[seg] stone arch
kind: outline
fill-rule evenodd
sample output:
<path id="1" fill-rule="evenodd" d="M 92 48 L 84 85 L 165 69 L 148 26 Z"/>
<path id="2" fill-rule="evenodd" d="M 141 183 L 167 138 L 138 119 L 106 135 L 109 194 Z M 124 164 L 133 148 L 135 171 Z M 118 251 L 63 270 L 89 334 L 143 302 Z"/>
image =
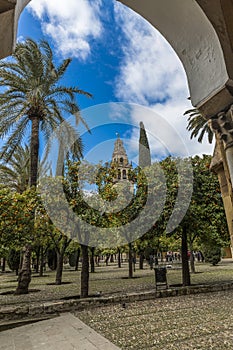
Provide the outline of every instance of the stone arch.
<path id="1" fill-rule="evenodd" d="M 233 24 L 232 20 L 233 14 L 233 0 L 162 0 L 116 0 L 129 7 L 149 21 L 169 42 L 179 57 L 185 69 L 189 85 L 190 93 L 192 104 L 203 111 L 206 115 L 210 117 L 216 114 L 233 103 Z M 17 24 L 20 14 L 30 0 L 17 0 L 14 3 L 10 0 L 0 0 L 0 58 L 11 54 L 14 46 L 17 29 Z"/>
<path id="2" fill-rule="evenodd" d="M 18 21 L 21 13 L 26 6 L 31 0 L 18 0 L 14 1 L 8 0 L 0 0 L 0 59 L 4 57 L 9 56 L 12 52 L 14 48 L 15 43 L 17 34 Z"/>
<path id="3" fill-rule="evenodd" d="M 183 64 L 187 77 L 189 85 L 191 100 L 193 105 L 203 110 L 206 115 L 211 117 L 222 110 L 222 104 L 229 106 L 233 101 L 232 93 L 233 83 L 233 25 L 231 20 L 233 13 L 233 4 L 232 0 L 214 0 L 210 1 L 200 0 L 165 0 L 161 1 L 149 0 L 117 0 L 129 7 L 149 21 L 167 40 L 171 45 L 177 54 Z"/>

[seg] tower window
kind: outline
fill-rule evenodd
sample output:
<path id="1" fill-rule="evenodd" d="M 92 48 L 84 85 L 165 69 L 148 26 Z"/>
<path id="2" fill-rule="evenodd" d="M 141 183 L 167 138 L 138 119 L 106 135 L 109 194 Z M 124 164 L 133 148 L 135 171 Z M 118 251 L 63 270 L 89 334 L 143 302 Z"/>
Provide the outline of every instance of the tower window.
<path id="1" fill-rule="evenodd" d="M 121 156 L 120 161 L 120 163 L 123 163 L 123 158 Z"/>
<path id="2" fill-rule="evenodd" d="M 127 177 L 126 170 L 124 168 L 122 173 L 123 175 L 123 179 L 126 179 Z"/>
<path id="3" fill-rule="evenodd" d="M 118 178 L 120 181 L 121 177 L 121 171 L 122 170 L 118 169 Z"/>

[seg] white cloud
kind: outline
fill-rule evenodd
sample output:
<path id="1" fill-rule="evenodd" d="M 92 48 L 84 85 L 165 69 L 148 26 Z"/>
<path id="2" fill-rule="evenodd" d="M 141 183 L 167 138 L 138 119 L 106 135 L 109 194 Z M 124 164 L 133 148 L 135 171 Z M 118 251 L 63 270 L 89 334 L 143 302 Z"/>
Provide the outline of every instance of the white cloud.
<path id="1" fill-rule="evenodd" d="M 114 0 L 115 21 L 114 25 L 118 25 L 122 32 L 122 47 L 123 57 L 119 58 L 119 72 L 115 81 L 115 96 L 120 101 L 137 103 L 149 107 L 172 125 L 184 141 L 190 155 L 206 153 L 211 153 L 213 148 L 205 142 L 201 145 L 195 140 L 190 140 L 190 135 L 186 129 L 187 122 L 182 116 L 185 110 L 191 108 L 190 103 L 187 99 L 189 95 L 185 73 L 181 63 L 173 50 L 159 32 L 141 17 L 121 4 Z M 103 34 L 103 23 L 101 23 L 104 0 L 68 0 L 64 1 L 44 0 L 32 0 L 29 6 L 33 13 L 41 22 L 43 32 L 52 37 L 60 54 L 86 59 L 91 52 L 91 44 Z M 149 115 L 139 115 L 135 112 L 132 117 L 132 123 L 138 123 L 143 120 L 146 128 L 153 134 L 158 132 L 158 120 Z M 156 158 L 156 152 L 161 154 L 165 152 L 163 147 L 151 139 L 151 148 Z M 173 153 L 182 154 L 183 150 L 176 141 L 172 140 Z M 164 138 L 170 141 L 171 135 L 167 132 L 167 137 L 164 133 Z M 110 118 L 116 119 L 118 110 Z"/>
<path id="2" fill-rule="evenodd" d="M 151 134 L 157 137 L 161 137 L 172 154 L 180 155 L 184 155 L 184 145 L 188 148 L 186 153 L 190 155 L 206 153 L 212 153 L 213 146 L 204 141 L 201 145 L 197 140 L 190 140 L 190 134 L 186 129 L 187 122 L 183 115 L 186 110 L 192 108 L 191 104 L 187 99 L 189 95 L 186 76 L 182 65 L 174 51 L 168 43 L 156 29 L 138 15 L 117 3 L 115 5 L 115 15 L 119 24 L 124 32 L 126 40 L 123 50 L 124 54 L 123 58 L 120 64 L 119 74 L 116 78 L 116 96 L 122 101 L 127 102 L 131 102 L 150 107 L 155 113 L 146 112 L 136 108 L 132 116 L 133 123 L 138 123 L 142 120 Z M 160 144 L 151 136 L 150 138 L 152 157 L 164 155 L 165 148 Z M 172 129 L 179 135 L 184 144 L 178 142 L 174 137 Z M 171 126 L 170 132 L 163 121 L 167 121 Z M 156 113 L 160 115 L 159 119 L 154 117 Z"/>
<path id="3" fill-rule="evenodd" d="M 54 41 L 60 53 L 64 56 L 68 55 L 79 58 L 84 59 L 91 53 L 90 41 L 101 36 L 102 27 L 99 15 L 100 15 L 100 7 L 103 0 L 95 0 L 93 3 L 85 0 L 68 0 L 64 1 L 44 0 L 32 0 L 29 5 L 29 8 L 36 17 L 41 21 L 42 30 L 44 34 L 49 35 Z"/>
<path id="4" fill-rule="evenodd" d="M 171 47 L 158 31 L 141 17 L 128 9 L 116 3 L 115 8 L 115 12 L 118 22 L 121 26 L 125 36 L 126 40 L 123 50 L 124 54 L 120 69 L 120 74 L 117 80 L 116 92 L 118 97 L 129 102 L 134 102 L 148 105 L 150 101 L 163 100 L 175 95 L 181 96 L 186 90 L 186 97 L 188 97 L 187 86 L 184 72 L 181 64 Z"/>
<path id="5" fill-rule="evenodd" d="M 187 125 L 185 117 L 182 117 L 182 111 L 189 108 L 188 104 L 185 100 L 183 104 L 179 103 L 178 104 L 170 102 L 166 104 L 157 104 L 148 108 L 138 107 L 136 106 L 132 111 L 131 116 L 133 124 L 139 125 L 139 121 L 143 121 L 146 129 L 150 145 L 151 153 L 153 159 L 159 159 L 170 154 L 174 156 L 191 156 L 196 154 L 200 155 L 205 154 L 211 154 L 213 150 L 213 145 L 208 144 L 208 143 L 205 139 L 202 144 L 198 143 L 197 140 L 190 140 L 190 134 L 186 129 L 186 125 Z"/>

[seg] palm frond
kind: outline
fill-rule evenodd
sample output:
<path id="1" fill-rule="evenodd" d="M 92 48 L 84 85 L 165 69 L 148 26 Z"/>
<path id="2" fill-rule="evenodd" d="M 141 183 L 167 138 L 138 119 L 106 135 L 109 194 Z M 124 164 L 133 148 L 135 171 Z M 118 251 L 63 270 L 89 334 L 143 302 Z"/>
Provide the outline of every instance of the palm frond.
<path id="1" fill-rule="evenodd" d="M 200 144 L 203 140 L 205 135 L 207 136 L 209 144 L 210 143 L 212 143 L 214 134 L 209 125 L 208 122 L 198 109 L 189 109 L 182 115 L 187 116 L 188 114 L 187 122 L 188 120 L 188 124 L 186 128 L 186 129 L 191 132 L 190 138 L 196 138 L 196 136 L 198 141 Z"/>
<path id="2" fill-rule="evenodd" d="M 73 86 L 63 86 L 61 80 L 68 68 L 71 62 L 70 58 L 63 60 L 61 64 L 57 66 L 54 61 L 53 53 L 49 44 L 44 39 L 38 43 L 28 37 L 25 42 L 17 43 L 11 60 L 0 62 L 0 138 L 5 139 L 0 154 L 3 160 L 13 161 L 12 166 L 17 167 L 17 161 L 19 164 L 20 159 L 14 158 L 18 148 L 29 135 L 29 127 L 31 127 L 31 120 L 36 117 L 39 122 L 39 130 L 45 141 L 48 142 L 50 136 L 58 126 L 64 123 L 63 131 L 64 133 L 63 137 L 70 137 L 73 141 L 73 148 L 69 151 L 78 157 L 82 157 L 83 143 L 77 131 L 77 126 L 81 123 L 89 130 L 87 123 L 82 116 L 76 99 L 77 95 L 83 95 L 87 97 L 93 97 L 90 93 Z M 75 116 L 76 124 L 74 128 L 64 121 L 68 114 L 72 114 Z M 31 135 L 29 141 L 31 142 Z"/>

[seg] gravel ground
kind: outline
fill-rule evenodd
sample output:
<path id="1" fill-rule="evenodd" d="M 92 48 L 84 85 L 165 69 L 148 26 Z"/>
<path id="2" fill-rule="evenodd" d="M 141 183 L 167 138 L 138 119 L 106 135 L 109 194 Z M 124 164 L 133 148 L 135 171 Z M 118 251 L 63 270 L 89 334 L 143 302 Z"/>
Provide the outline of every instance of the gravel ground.
<path id="1" fill-rule="evenodd" d="M 221 292 L 159 299 L 149 301 L 112 305 L 76 313 L 79 318 L 124 350 L 163 350 L 167 349 L 186 350 L 205 350 L 209 349 L 220 350 L 233 350 L 233 290 Z M 27 295 L 16 296 L 12 294 L 17 286 L 17 277 L 12 273 L 0 273 L 0 306 L 9 305 L 21 305 L 49 300 L 60 300 L 61 298 L 78 295 L 80 291 L 80 271 L 76 272 L 65 267 L 63 275 L 63 284 L 59 286 L 54 285 L 55 272 L 46 271 L 45 276 L 40 278 L 34 273 L 30 286 L 31 292 Z M 97 268 L 95 273 L 90 275 L 90 295 L 102 290 L 103 296 L 150 290 L 155 288 L 155 282 L 154 271 L 145 266 L 145 270 L 136 270 L 134 279 L 127 279 L 127 266 L 126 262 L 120 270 L 114 263 L 107 267 L 103 265 Z M 233 260 L 222 260 L 219 265 L 214 267 L 204 263 L 196 264 L 197 273 L 191 275 L 191 284 L 203 284 L 222 283 L 233 280 Z M 181 284 L 181 268 L 172 268 L 167 271 L 168 284 Z"/>
<path id="2" fill-rule="evenodd" d="M 80 271 L 73 271 L 65 266 L 63 274 L 62 285 L 54 285 L 55 277 L 55 272 L 47 270 L 42 278 L 33 272 L 30 288 L 31 292 L 27 295 L 16 296 L 13 294 L 17 285 L 17 276 L 12 272 L 4 273 L 0 273 L 0 305 L 27 304 L 35 302 L 40 302 L 56 300 L 66 297 L 78 296 L 80 293 Z M 103 265 L 97 268 L 95 273 L 90 274 L 89 292 L 92 296 L 101 291 L 103 296 L 116 295 L 120 295 L 132 292 L 148 291 L 155 289 L 155 279 L 154 272 L 145 263 L 145 270 L 139 270 L 137 268 L 133 279 L 128 279 L 128 267 L 126 262 L 120 270 L 116 264 L 111 264 L 107 267 Z M 203 263 L 196 264 L 196 269 L 197 273 L 191 275 L 191 280 L 192 284 L 207 284 L 225 282 L 233 280 L 233 259 L 229 260 L 224 260 L 217 266 L 213 266 Z M 167 279 L 169 285 L 178 284 L 182 283 L 181 269 L 176 267 L 167 270 Z"/>
<path id="3" fill-rule="evenodd" d="M 131 349 L 136 350 L 163 350 L 167 349 L 182 350 L 207 350 L 211 349 L 218 350 L 233 350 L 233 291 L 211 293 L 159 299 L 151 301 L 146 301 L 108 306 L 88 311 L 77 312 L 75 313 L 80 319 L 117 345 L 123 350 L 127 350 Z"/>

